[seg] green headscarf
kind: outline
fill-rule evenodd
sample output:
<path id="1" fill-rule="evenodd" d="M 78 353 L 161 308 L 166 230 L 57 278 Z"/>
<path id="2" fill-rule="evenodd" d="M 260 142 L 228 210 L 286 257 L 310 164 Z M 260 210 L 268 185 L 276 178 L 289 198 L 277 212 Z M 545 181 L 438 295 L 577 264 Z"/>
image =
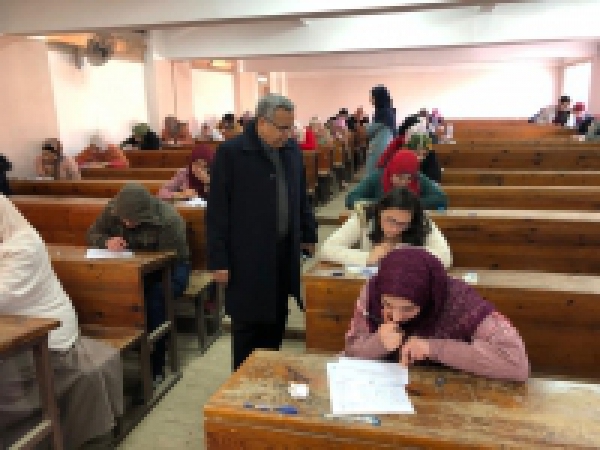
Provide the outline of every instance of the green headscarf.
<path id="1" fill-rule="evenodd" d="M 139 123 L 133 126 L 133 132 L 134 136 L 140 137 L 144 136 L 150 129 L 149 126 L 145 123 Z"/>
<path id="2" fill-rule="evenodd" d="M 412 150 L 416 150 L 425 148 L 430 150 L 432 141 L 429 135 L 424 133 L 415 133 L 411 135 L 411 136 L 406 146 L 407 147 Z"/>

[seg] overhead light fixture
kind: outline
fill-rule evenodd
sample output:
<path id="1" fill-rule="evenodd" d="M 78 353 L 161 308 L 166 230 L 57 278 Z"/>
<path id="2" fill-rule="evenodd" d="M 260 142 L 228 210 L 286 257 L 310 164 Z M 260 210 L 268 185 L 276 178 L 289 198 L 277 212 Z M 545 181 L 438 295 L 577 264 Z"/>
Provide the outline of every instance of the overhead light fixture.
<path id="1" fill-rule="evenodd" d="M 27 36 L 28 39 L 37 40 L 45 40 L 47 39 L 46 36 Z"/>
<path id="2" fill-rule="evenodd" d="M 257 82 L 262 84 L 266 84 L 268 82 L 268 78 L 267 77 L 263 75 L 259 75 L 257 78 Z"/>
<path id="3" fill-rule="evenodd" d="M 210 65 L 215 68 L 224 69 L 231 69 L 231 62 L 227 60 L 211 60 Z"/>

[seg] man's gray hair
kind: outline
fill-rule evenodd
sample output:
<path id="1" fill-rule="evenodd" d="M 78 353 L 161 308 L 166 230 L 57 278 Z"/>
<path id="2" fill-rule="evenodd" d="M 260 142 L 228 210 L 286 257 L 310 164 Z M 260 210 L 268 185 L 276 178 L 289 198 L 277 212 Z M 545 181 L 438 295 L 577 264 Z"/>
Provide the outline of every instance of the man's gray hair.
<path id="1" fill-rule="evenodd" d="M 295 107 L 291 100 L 284 96 L 277 94 L 268 94 L 261 98 L 257 104 L 255 114 L 256 118 L 265 118 L 269 120 L 272 120 L 277 109 L 282 109 L 288 112 L 293 112 Z"/>

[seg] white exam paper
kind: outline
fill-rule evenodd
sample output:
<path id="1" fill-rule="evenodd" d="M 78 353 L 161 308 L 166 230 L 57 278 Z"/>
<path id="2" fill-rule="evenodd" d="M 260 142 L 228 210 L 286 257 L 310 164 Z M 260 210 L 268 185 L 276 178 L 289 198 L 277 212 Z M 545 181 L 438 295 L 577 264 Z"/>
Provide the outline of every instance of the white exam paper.
<path id="1" fill-rule="evenodd" d="M 187 206 L 191 206 L 206 207 L 207 205 L 207 201 L 202 198 L 198 197 L 196 198 L 187 200 L 180 202 L 184 205 Z"/>
<path id="2" fill-rule="evenodd" d="M 134 256 L 133 252 L 129 251 L 113 251 L 105 249 L 101 249 L 91 248 L 92 249 L 87 249 L 86 256 L 87 259 L 98 259 L 121 258 L 129 258 Z"/>

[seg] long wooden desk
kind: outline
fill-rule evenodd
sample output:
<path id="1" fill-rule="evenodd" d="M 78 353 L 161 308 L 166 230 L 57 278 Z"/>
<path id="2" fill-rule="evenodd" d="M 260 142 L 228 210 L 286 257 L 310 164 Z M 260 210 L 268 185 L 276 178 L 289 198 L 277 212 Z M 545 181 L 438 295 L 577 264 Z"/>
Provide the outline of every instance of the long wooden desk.
<path id="1" fill-rule="evenodd" d="M 477 186 L 448 185 L 443 188 L 448 198 L 448 203 L 451 208 L 490 208 L 540 210 L 551 210 L 600 211 L 600 186 L 593 187 L 573 186 Z"/>
<path id="2" fill-rule="evenodd" d="M 49 181 L 45 180 L 10 180 L 10 187 L 15 195 L 67 196 L 72 197 L 113 198 L 130 180 L 125 179 L 119 180 L 53 180 Z M 137 182 L 143 185 L 155 196 L 165 182 L 158 180 L 137 180 Z"/>
<path id="3" fill-rule="evenodd" d="M 256 449 L 325 449 L 354 450 L 393 449 L 529 449 L 596 449 L 600 439 L 598 423 L 600 388 L 593 384 L 534 377 L 525 384 L 495 381 L 442 369 L 410 368 L 409 396 L 417 413 L 411 415 L 380 415 L 381 426 L 326 420 L 322 415 L 331 411 L 325 364 L 334 357 L 322 355 L 256 351 L 210 399 L 204 407 L 204 425 L 207 450 Z M 242 406 L 246 401 L 272 405 L 292 404 L 298 408 L 298 415 L 288 415 L 247 409 Z M 292 400 L 287 392 L 289 383 L 295 381 L 309 382 L 310 395 L 307 400 Z"/>
<path id="4" fill-rule="evenodd" d="M 33 449 L 47 436 L 52 435 L 51 441 L 54 450 L 62 450 L 64 446 L 59 413 L 56 401 L 54 383 L 54 376 L 50 361 L 48 343 L 48 336 L 50 332 L 60 326 L 60 322 L 56 320 L 19 316 L 0 315 L 0 362 L 4 359 L 19 353 L 32 350 L 35 362 L 37 380 L 39 387 L 42 410 L 42 422 L 12 446 L 11 449 Z"/>
<path id="5" fill-rule="evenodd" d="M 81 171 L 82 179 L 87 180 L 167 180 L 173 177 L 179 168 L 129 168 L 125 169 L 109 168 L 82 168 Z"/>
<path id="6" fill-rule="evenodd" d="M 139 350 L 140 370 L 144 404 L 128 412 L 119 427 L 119 438 L 123 438 L 182 376 L 179 364 L 175 326 L 174 303 L 171 287 L 171 269 L 175 256 L 174 252 L 136 253 L 132 258 L 90 259 L 85 258 L 86 248 L 67 245 L 47 245 L 53 268 L 74 306 L 83 334 L 89 337 L 103 341 L 122 352 L 135 348 Z M 161 276 L 164 293 L 167 320 L 153 332 L 148 331 L 146 307 L 144 295 L 144 277 L 157 272 Z M 170 373 L 154 393 L 150 358 L 154 343 L 163 336 L 167 337 L 168 360 L 170 364 Z"/>
<path id="7" fill-rule="evenodd" d="M 86 232 L 103 210 L 109 200 L 104 198 L 57 197 L 34 196 L 12 196 L 11 200 L 30 223 L 39 232 L 46 243 L 53 244 L 86 245 Z M 205 208 L 186 206 L 176 204 L 177 209 L 185 221 L 188 229 L 188 244 L 190 248 L 193 269 L 204 269 L 206 262 L 206 240 L 204 216 Z"/>
<path id="8" fill-rule="evenodd" d="M 508 170 L 488 170 L 466 169 L 444 169 L 442 176 L 442 183 L 445 188 L 452 185 L 502 186 L 600 186 L 600 171 L 562 171 Z"/>
<path id="9" fill-rule="evenodd" d="M 539 373 L 599 378 L 600 351 L 594 343 L 600 339 L 600 278 L 593 276 L 581 276 L 535 272 L 464 269 L 451 269 L 452 276 L 462 277 L 467 272 L 477 272 L 478 280 L 474 287 L 512 321 L 523 337 L 533 369 Z M 306 345 L 309 350 L 340 351 L 344 348 L 344 336 L 348 329 L 359 293 L 366 281 L 365 277 L 349 274 L 328 264 L 320 263 L 303 275 L 306 313 Z"/>

